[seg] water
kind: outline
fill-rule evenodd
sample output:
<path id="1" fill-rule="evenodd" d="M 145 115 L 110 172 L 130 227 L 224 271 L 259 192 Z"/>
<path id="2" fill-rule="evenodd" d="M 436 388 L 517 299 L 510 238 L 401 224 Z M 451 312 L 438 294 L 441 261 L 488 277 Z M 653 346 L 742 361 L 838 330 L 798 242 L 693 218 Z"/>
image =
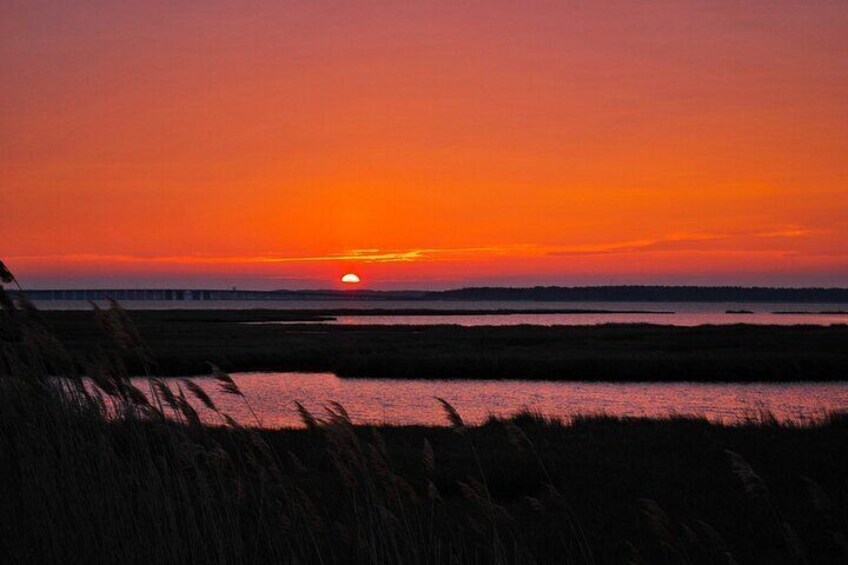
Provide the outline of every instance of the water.
<path id="1" fill-rule="evenodd" d="M 339 402 L 346 408 L 355 423 L 386 423 L 400 425 L 446 425 L 445 415 L 435 397 L 447 399 L 468 423 L 479 423 L 491 415 L 511 415 L 524 408 L 567 419 L 578 414 L 606 414 L 616 416 L 662 417 L 672 415 L 702 415 L 715 422 L 736 423 L 767 409 L 779 420 L 816 420 L 824 416 L 828 410 L 848 410 L 848 382 L 828 383 L 757 383 L 747 384 L 555 382 L 523 381 L 482 381 L 342 379 L 327 373 L 242 373 L 232 375 L 266 428 L 302 426 L 293 402 L 299 401 L 317 416 L 325 415 L 324 406 L 331 401 Z M 194 378 L 195 382 L 206 390 L 220 409 L 244 424 L 256 423 L 242 399 L 221 393 L 215 381 L 209 378 Z M 220 418 L 194 401 L 206 422 L 220 423 Z M 137 379 L 136 386 L 147 391 L 146 380 Z"/>
<path id="2" fill-rule="evenodd" d="M 332 323 L 346 325 L 436 325 L 451 324 L 465 326 L 539 325 L 543 326 L 564 325 L 592 325 L 616 323 L 644 323 L 682 326 L 746 324 L 769 325 L 796 325 L 800 324 L 819 325 L 844 324 L 848 322 L 848 314 L 776 314 L 769 312 L 762 312 L 751 314 L 729 314 L 723 311 L 684 311 L 661 313 L 609 313 L 527 314 L 451 315 L 447 316 L 431 315 L 412 316 L 404 315 L 362 316 L 348 315 L 340 316 Z"/>
<path id="3" fill-rule="evenodd" d="M 740 384 L 560 382 L 517 381 L 444 381 L 341 379 L 331 374 L 270 373 L 233 375 L 266 428 L 301 426 L 294 404 L 298 400 L 319 416 L 325 404 L 334 400 L 344 405 L 356 423 L 373 423 L 442 425 L 446 422 L 436 396 L 449 400 L 469 422 L 480 422 L 490 415 L 510 415 L 524 408 L 565 419 L 578 414 L 661 417 L 677 414 L 703 416 L 715 421 L 734 423 L 768 409 L 780 420 L 814 420 L 825 415 L 828 410 L 848 410 L 848 383 Z M 361 310 L 365 309 L 500 310 L 637 310 L 669 313 L 585 313 L 563 314 L 537 313 L 409 316 L 400 314 L 362 315 L 346 313 L 330 323 L 353 325 L 359 324 L 556 325 L 587 325 L 609 323 L 648 323 L 690 326 L 705 324 L 805 324 L 824 325 L 848 323 L 848 314 L 773 314 L 778 311 L 812 312 L 845 310 L 847 306 L 835 304 L 551 302 L 383 301 L 301 300 L 293 301 L 193 301 L 179 302 L 129 301 L 124 306 L 130 309 L 188 309 Z M 195 381 L 210 393 L 216 404 L 242 424 L 256 423 L 241 399 L 218 392 L 215 381 L 199 377 Z M 90 309 L 88 303 L 52 301 L 38 305 L 45 308 Z M 195 402 L 206 421 L 219 424 L 221 419 Z M 753 314 L 730 314 L 726 310 L 749 310 Z M 138 386 L 146 391 L 147 384 L 139 380 Z"/>
<path id="4" fill-rule="evenodd" d="M 616 302 L 540 302 L 518 301 L 389 301 L 341 300 L 287 300 L 276 301 L 128 301 L 123 304 L 127 309 L 207 309 L 338 310 L 343 309 L 358 310 L 373 309 L 396 310 L 406 309 L 451 310 L 632 310 L 666 312 L 662 314 L 650 313 L 628 314 L 619 313 L 571 314 L 548 314 L 430 315 L 423 316 L 393 315 L 368 316 L 350 315 L 339 316 L 334 323 L 347 324 L 394 324 L 419 325 L 442 324 L 473 325 L 590 325 L 608 323 L 647 323 L 692 326 L 706 324 L 724 325 L 728 324 L 825 325 L 848 323 L 848 314 L 773 314 L 779 311 L 805 312 L 848 311 L 848 305 L 841 304 L 749 303 L 687 303 L 665 302 L 638 303 Z M 82 301 L 44 301 L 36 303 L 42 309 L 91 309 L 90 304 Z M 748 310 L 753 314 L 728 314 L 726 310 Z"/>

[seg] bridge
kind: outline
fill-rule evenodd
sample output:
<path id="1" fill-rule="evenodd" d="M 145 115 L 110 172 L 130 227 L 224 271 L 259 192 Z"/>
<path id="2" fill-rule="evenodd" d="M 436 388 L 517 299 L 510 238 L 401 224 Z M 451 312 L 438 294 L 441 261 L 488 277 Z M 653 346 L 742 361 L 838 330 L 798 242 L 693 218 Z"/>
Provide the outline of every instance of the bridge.
<path id="1" fill-rule="evenodd" d="M 287 293 L 260 291 L 219 290 L 185 289 L 57 289 L 55 290 L 27 290 L 22 293 L 29 299 L 36 301 L 51 301 L 56 300 L 69 301 L 80 301 L 113 299 L 120 301 L 178 301 L 221 300 L 270 300 L 292 298 Z"/>

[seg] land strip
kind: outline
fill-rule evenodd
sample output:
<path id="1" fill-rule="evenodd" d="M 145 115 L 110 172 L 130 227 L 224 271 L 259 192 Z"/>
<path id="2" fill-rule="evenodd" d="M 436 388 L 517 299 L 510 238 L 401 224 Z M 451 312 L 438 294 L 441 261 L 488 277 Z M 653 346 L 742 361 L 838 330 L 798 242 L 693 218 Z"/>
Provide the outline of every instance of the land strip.
<path id="1" fill-rule="evenodd" d="M 153 369 L 159 376 L 208 374 L 210 362 L 232 371 L 299 371 L 332 372 L 344 377 L 446 379 L 517 379 L 615 381 L 831 381 L 848 379 L 848 326 L 772 326 L 742 325 L 683 327 L 641 324 L 614 324 L 594 326 L 405 326 L 365 325 L 349 326 L 314 323 L 331 319 L 338 311 L 225 310 L 171 310 L 163 311 L 132 311 L 130 315 L 156 363 Z M 61 340 L 84 356 L 95 355 L 105 336 L 90 311 L 45 311 L 43 317 Z M 129 355 L 127 364 L 134 374 L 144 373 L 142 365 Z M 250 324 L 249 322 L 287 321 L 291 324 Z"/>

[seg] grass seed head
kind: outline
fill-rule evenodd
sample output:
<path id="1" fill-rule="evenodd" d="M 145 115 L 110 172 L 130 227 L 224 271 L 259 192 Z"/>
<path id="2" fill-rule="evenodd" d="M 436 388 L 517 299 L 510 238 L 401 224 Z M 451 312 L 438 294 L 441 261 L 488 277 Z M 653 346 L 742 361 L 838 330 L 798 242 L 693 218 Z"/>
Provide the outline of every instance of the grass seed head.
<path id="1" fill-rule="evenodd" d="M 182 382 L 190 392 L 208 408 L 213 411 L 217 412 L 218 410 L 212 399 L 208 395 L 203 388 L 193 381 L 188 379 L 181 379 Z"/>
<path id="2" fill-rule="evenodd" d="M 294 401 L 297 410 L 302 422 L 303 422 L 307 429 L 314 430 L 319 427 L 319 422 L 305 406 L 298 401 Z"/>
<path id="3" fill-rule="evenodd" d="M 465 425 L 457 410 L 447 401 L 440 397 L 436 397 L 436 400 L 441 404 L 449 422 L 454 429 L 460 431 L 465 429 Z"/>
<path id="4" fill-rule="evenodd" d="M 213 378 L 218 382 L 221 389 L 224 393 L 240 396 L 244 396 L 241 390 L 229 374 L 221 369 L 216 365 L 210 363 L 212 370 Z"/>

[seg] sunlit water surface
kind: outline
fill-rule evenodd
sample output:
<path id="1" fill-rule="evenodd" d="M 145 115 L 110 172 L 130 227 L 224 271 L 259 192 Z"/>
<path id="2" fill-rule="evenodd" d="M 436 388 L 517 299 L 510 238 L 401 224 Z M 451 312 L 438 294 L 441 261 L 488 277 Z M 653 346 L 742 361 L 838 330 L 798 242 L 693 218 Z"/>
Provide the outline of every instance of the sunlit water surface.
<path id="1" fill-rule="evenodd" d="M 329 323 L 352 325 L 374 324 L 379 325 L 419 325 L 450 324 L 470 326 L 483 325 L 591 325 L 609 323 L 646 323 L 691 326 L 706 324 L 724 325 L 729 324 L 817 325 L 848 324 L 848 313 L 824 314 L 819 312 L 848 312 L 847 304 L 772 303 L 588 302 L 476 301 L 421 301 L 341 300 L 224 301 L 126 301 L 121 304 L 128 309 L 211 309 L 330 310 L 348 309 L 353 310 L 380 309 L 384 310 L 421 309 L 443 311 L 462 310 L 591 310 L 661 312 L 657 313 L 592 313 L 553 314 L 539 313 L 468 315 L 429 315 L 417 316 L 389 314 L 385 315 L 344 315 Z M 37 301 L 38 308 L 48 309 L 91 310 L 91 305 L 85 301 L 57 301 Z M 752 313 L 727 313 L 728 310 L 744 310 Z M 790 314 L 778 314 L 774 312 L 806 312 Z"/>
<path id="2" fill-rule="evenodd" d="M 729 314 L 725 312 L 704 312 L 670 311 L 666 313 L 586 313 L 553 314 L 535 313 L 473 315 L 411 315 L 360 316 L 352 315 L 338 316 L 335 321 L 328 323 L 347 325 L 452 325 L 471 326 L 536 325 L 543 326 L 566 325 L 592 325 L 616 323 L 626 324 L 639 323 L 684 326 L 744 324 L 769 325 L 827 325 L 848 323 L 848 314 L 776 314 L 769 312 L 763 312 L 747 314 Z"/>
<path id="3" fill-rule="evenodd" d="M 444 414 L 435 397 L 441 397 L 453 404 L 467 422 L 478 423 L 493 415 L 510 415 L 525 408 L 550 416 L 568 418 L 577 415 L 605 414 L 619 416 L 665 417 L 671 415 L 691 415 L 704 416 L 713 421 L 735 423 L 768 411 L 781 421 L 794 420 L 810 421 L 822 418 L 830 410 L 848 410 L 848 382 L 829 383 L 747 384 L 548 382 L 532 381 L 483 381 L 342 379 L 327 373 L 242 373 L 232 375 L 264 426 L 272 428 L 302 426 L 294 401 L 299 401 L 317 416 L 325 414 L 324 407 L 331 401 L 342 403 L 355 423 L 372 423 L 446 425 Z M 220 410 L 246 425 L 256 421 L 243 400 L 219 391 L 216 381 L 209 378 L 192 379 L 208 392 Z M 221 418 L 198 405 L 198 410 L 207 422 L 220 424 Z M 137 378 L 135 384 L 143 390 L 149 390 L 145 380 Z"/>

